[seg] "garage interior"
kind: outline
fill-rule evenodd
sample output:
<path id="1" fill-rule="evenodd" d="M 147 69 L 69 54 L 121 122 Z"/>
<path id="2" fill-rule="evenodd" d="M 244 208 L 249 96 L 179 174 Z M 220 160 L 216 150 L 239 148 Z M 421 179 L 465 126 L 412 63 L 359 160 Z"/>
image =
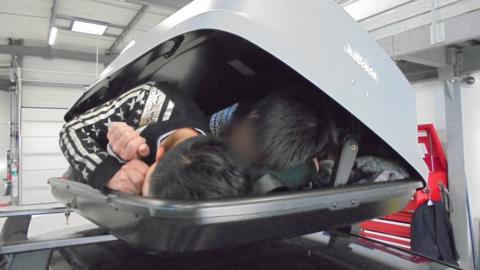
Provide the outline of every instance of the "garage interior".
<path id="1" fill-rule="evenodd" d="M 137 42 L 140 37 L 191 1 L 185 0 L 2 0 L 0 7 L 0 191 L 0 225 L 10 216 L 25 211 L 40 214 L 33 215 L 28 233 L 29 237 L 44 235 L 71 226 L 96 227 L 91 222 L 74 212 L 69 215 L 67 225 L 65 221 L 65 209 L 52 194 L 48 179 L 63 175 L 69 166 L 58 145 L 60 131 L 64 123 L 64 115 L 89 87 L 99 79 L 105 68 Z M 448 191 L 453 207 L 450 218 L 459 260 L 459 267 L 463 269 L 480 269 L 480 170 L 478 154 L 480 150 L 480 44 L 480 1 L 476 0 L 335 0 L 384 50 L 409 81 L 415 94 L 417 124 L 434 128 L 448 165 Z M 410 245 L 387 242 L 397 248 L 410 250 Z M 397 235 L 394 239 L 411 240 Z M 113 240 L 112 236 L 107 236 L 101 239 Z M 383 232 L 377 231 L 372 233 L 382 236 Z M 86 24 L 95 28 L 81 28 Z M 380 238 L 380 242 L 385 243 L 386 239 Z M 360 225 L 360 231 L 367 230 Z"/>

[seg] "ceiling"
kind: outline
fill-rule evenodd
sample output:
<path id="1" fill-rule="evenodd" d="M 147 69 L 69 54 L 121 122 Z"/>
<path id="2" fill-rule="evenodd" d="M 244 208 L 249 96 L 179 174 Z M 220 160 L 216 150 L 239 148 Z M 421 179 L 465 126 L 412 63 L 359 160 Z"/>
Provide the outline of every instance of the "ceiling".
<path id="1" fill-rule="evenodd" d="M 140 1 L 98 0 L 6 0 L 2 0 L 2 7 L 0 13 L 0 42 L 7 44 L 8 38 L 23 39 L 25 45 L 36 45 L 43 46 L 47 45 L 50 23 L 59 29 L 53 48 L 67 48 L 71 50 L 88 51 L 94 51 L 98 48 L 102 53 L 110 48 L 118 38 L 118 45 L 114 49 L 113 54 L 122 50 L 128 43 L 139 35 L 147 31 L 178 9 L 178 3 L 185 4 L 181 1 L 168 3 L 163 5 Z M 89 35 L 70 31 L 71 22 L 74 17 L 102 22 L 109 25 L 104 36 Z M 136 19 L 129 30 L 128 27 L 134 18 Z M 55 10 L 52 18 L 52 8 L 55 3 Z M 119 36 L 127 29 L 124 37 Z"/>
<path id="2" fill-rule="evenodd" d="M 12 52 L 1 47 L 21 39 L 22 46 L 30 46 L 34 49 L 41 49 L 31 55 L 42 56 L 56 49 L 59 53 L 54 56 L 58 58 L 76 52 L 83 52 L 88 54 L 77 54 L 75 59 L 70 56 L 72 60 L 79 60 L 87 56 L 94 60 L 97 53 L 102 57 L 100 62 L 107 63 L 130 42 L 153 27 L 180 8 L 190 2 L 190 0 L 12 0 L 1 0 L 0 19 L 0 73 L 2 73 L 1 67 L 10 66 Z M 339 4 L 371 34 L 385 49 L 392 57 L 396 57 L 395 52 L 389 52 L 385 45 L 392 46 L 394 38 L 409 31 L 413 32 L 422 27 L 427 28 L 432 24 L 432 15 L 434 11 L 439 22 L 474 12 L 480 13 L 480 0 L 433 0 L 438 3 L 436 11 L 432 10 L 432 0 L 391 0 L 387 1 L 369 0 L 334 0 Z M 104 37 L 73 32 L 69 29 L 73 18 L 79 18 L 103 22 L 109 25 Z M 48 34 L 51 26 L 55 26 L 59 29 L 55 44 L 48 48 Z M 409 37 L 413 41 L 419 40 L 430 33 L 421 32 L 421 36 L 417 35 Z M 475 28 L 476 33 L 480 38 L 480 31 Z M 456 37 L 457 41 L 464 37 Z M 431 44 L 426 41 L 427 47 Z"/>
<path id="3" fill-rule="evenodd" d="M 2 0 L 2 7 L 0 13 L 0 44 L 8 44 L 8 38 L 23 39 L 25 45 L 47 46 L 50 26 L 55 26 L 59 29 L 54 48 L 67 48 L 71 50 L 95 52 L 98 48 L 100 53 L 108 51 L 116 41 L 112 54 L 118 53 L 132 40 L 147 31 L 184 5 L 190 2 L 189 0 L 47 0 Z M 387 1 L 369 0 L 334 0 L 339 4 L 370 33 L 377 39 L 382 38 L 426 24 L 431 23 L 432 0 L 391 0 Z M 438 0 L 439 20 L 480 8 L 480 0 Z M 72 32 L 70 26 L 74 17 L 103 22 L 109 25 L 104 36 L 97 36 Z"/>

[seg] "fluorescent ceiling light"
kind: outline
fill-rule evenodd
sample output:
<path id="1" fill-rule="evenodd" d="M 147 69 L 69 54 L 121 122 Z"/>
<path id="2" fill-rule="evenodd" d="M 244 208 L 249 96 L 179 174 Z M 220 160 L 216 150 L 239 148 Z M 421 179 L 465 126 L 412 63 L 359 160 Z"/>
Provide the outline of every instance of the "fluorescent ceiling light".
<path id="1" fill-rule="evenodd" d="M 72 31 L 77 32 L 96 35 L 103 35 L 107 29 L 107 25 L 91 22 L 76 20 L 74 20 L 72 24 L 71 29 Z"/>
<path id="2" fill-rule="evenodd" d="M 48 41 L 49 45 L 54 45 L 54 44 L 57 34 L 58 29 L 56 27 L 52 27 L 50 30 L 49 35 L 49 37 Z"/>

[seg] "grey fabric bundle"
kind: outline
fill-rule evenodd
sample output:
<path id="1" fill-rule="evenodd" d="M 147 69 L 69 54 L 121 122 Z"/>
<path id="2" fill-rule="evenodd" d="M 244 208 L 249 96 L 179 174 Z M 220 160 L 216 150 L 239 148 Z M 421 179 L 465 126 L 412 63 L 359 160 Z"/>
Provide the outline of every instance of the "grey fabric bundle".
<path id="1" fill-rule="evenodd" d="M 383 182 L 404 179 L 409 177 L 408 172 L 401 166 L 397 162 L 383 158 L 372 156 L 362 156 L 356 158 L 354 167 L 348 181 L 350 183 L 362 183 Z M 318 183 L 323 184 L 328 184 L 333 170 L 334 164 L 334 160 L 323 160 L 319 162 L 319 169 L 317 179 Z"/>

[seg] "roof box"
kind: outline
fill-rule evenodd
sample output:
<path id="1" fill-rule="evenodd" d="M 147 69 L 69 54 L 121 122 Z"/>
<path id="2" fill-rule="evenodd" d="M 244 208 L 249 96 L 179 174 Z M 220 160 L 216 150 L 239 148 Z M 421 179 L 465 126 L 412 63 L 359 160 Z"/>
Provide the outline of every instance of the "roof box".
<path id="1" fill-rule="evenodd" d="M 386 54 L 335 1 L 300 0 L 296 1 L 282 0 L 197 0 L 184 7 L 137 40 L 134 45 L 123 52 L 103 71 L 99 80 L 90 87 L 65 116 L 67 120 L 126 91 L 139 84 L 152 80 L 168 82 L 191 96 L 206 114 L 210 114 L 243 99 L 257 100 L 269 93 L 282 89 L 298 90 L 298 84 L 313 91 L 345 112 L 376 140 L 360 142 L 360 146 L 374 142 L 382 145 L 407 167 L 413 179 L 384 183 L 347 186 L 230 200 L 189 202 L 159 200 L 116 193 L 104 194 L 85 185 L 62 179 L 51 179 L 52 192 L 59 201 L 69 205 L 85 217 L 108 230 L 117 237 L 148 251 L 161 252 L 179 252 L 217 248 L 270 239 L 295 236 L 350 224 L 403 209 L 415 190 L 424 186 L 425 167 L 418 153 L 414 93 L 405 77 Z"/>
<path id="2" fill-rule="evenodd" d="M 401 210 L 406 205 L 417 188 L 421 187 L 420 181 L 406 180 L 383 183 L 341 187 L 330 189 L 291 192 L 274 195 L 268 195 L 237 199 L 210 201 L 175 201 L 161 200 L 115 192 L 105 194 L 84 184 L 59 178 L 50 180 L 51 190 L 55 198 L 94 223 L 106 229 L 113 235 L 147 252 L 154 253 L 174 253 L 216 249 L 269 240 L 293 237 L 348 225 Z"/>

